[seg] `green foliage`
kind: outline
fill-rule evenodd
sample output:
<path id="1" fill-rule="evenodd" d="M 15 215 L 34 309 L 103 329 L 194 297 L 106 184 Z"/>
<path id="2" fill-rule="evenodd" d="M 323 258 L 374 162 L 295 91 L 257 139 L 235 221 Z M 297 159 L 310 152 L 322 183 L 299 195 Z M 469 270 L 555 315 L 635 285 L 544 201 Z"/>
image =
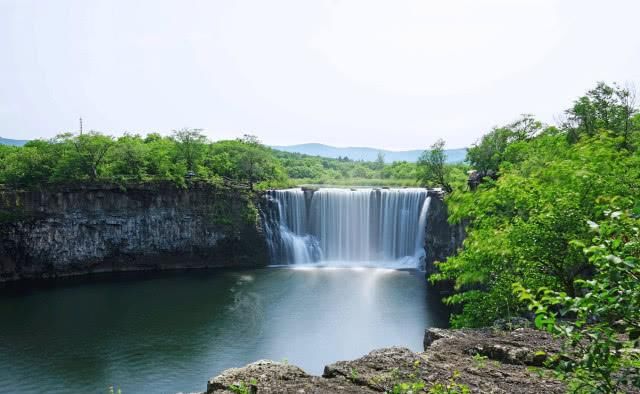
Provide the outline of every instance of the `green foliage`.
<path id="1" fill-rule="evenodd" d="M 390 392 L 388 390 L 387 393 L 394 394 L 411 394 L 424 393 L 425 383 L 423 380 L 418 377 L 421 364 L 421 360 L 415 360 L 413 364 L 414 372 L 407 375 L 403 375 L 398 368 L 394 368 L 391 372 L 391 375 L 394 380 L 409 379 L 409 381 L 400 382 L 395 384 Z"/>
<path id="2" fill-rule="evenodd" d="M 442 187 L 445 191 L 449 193 L 453 190 L 450 182 L 451 168 L 446 163 L 446 155 L 444 151 L 445 140 L 440 139 L 432 145 L 430 150 L 424 151 L 418 161 L 419 181 L 424 185 Z"/>
<path id="3" fill-rule="evenodd" d="M 638 129 L 632 118 L 637 112 L 635 105 L 635 92 L 631 89 L 614 84 L 613 87 L 601 82 L 584 96 L 575 101 L 573 107 L 566 111 L 568 118 L 565 125 L 568 131 L 567 136 L 570 142 L 576 142 L 583 137 L 592 137 L 602 130 L 610 131 L 621 138 L 620 146 L 628 149 L 632 148 L 632 133 Z"/>
<path id="4" fill-rule="evenodd" d="M 256 206 L 250 199 L 245 206 L 244 211 L 244 218 L 247 224 L 255 224 L 258 222 L 259 214 L 258 208 Z"/>
<path id="5" fill-rule="evenodd" d="M 111 174 L 115 177 L 120 177 L 124 179 L 131 179 L 137 181 L 143 181 L 149 177 L 148 165 L 150 160 L 149 147 L 140 136 L 134 135 L 124 135 L 116 140 L 115 144 L 110 150 L 106 159 L 107 165 L 106 173 Z"/>
<path id="6" fill-rule="evenodd" d="M 483 368 L 487 365 L 486 364 L 488 357 L 486 356 L 484 356 L 478 353 L 475 353 L 472 358 L 474 362 L 475 365 L 479 368 Z"/>
<path id="7" fill-rule="evenodd" d="M 59 136 L 62 147 L 69 146 L 62 151 L 65 153 L 62 164 L 69 167 L 66 171 L 75 172 L 75 176 L 79 178 L 87 178 L 95 180 L 99 177 L 108 152 L 114 144 L 112 137 L 107 136 L 93 131 L 87 134 L 82 134 L 77 136 L 67 135 Z"/>
<path id="8" fill-rule="evenodd" d="M 138 135 L 125 135 L 116 139 L 93 131 L 82 135 L 62 134 L 49 141 L 39 140 L 31 141 L 23 147 L 0 147 L 0 182 L 16 187 L 36 187 L 51 183 L 93 180 L 111 181 L 120 183 L 168 180 L 184 188 L 188 182 L 199 181 L 218 186 L 228 183 L 245 185 L 250 189 L 257 185 L 264 188 L 273 185 L 285 184 L 287 180 L 285 172 L 280 162 L 274 155 L 272 150 L 262 145 L 254 138 L 250 137 L 240 140 L 209 143 L 199 130 L 181 129 L 168 138 L 156 134 L 149 134 L 144 138 Z"/>
<path id="9" fill-rule="evenodd" d="M 356 382 L 358 380 L 359 376 L 359 374 L 357 370 L 353 368 L 351 368 L 350 371 L 350 375 L 348 379 L 352 381 L 352 382 Z"/>
<path id="10" fill-rule="evenodd" d="M 334 159 L 295 153 L 275 151 L 274 153 L 282 163 L 291 184 L 296 185 L 373 186 L 416 186 L 417 172 L 417 164 L 404 161 L 395 162 L 390 164 L 384 163 L 384 156 L 379 156 L 375 162 L 355 161 L 345 158 Z"/>
<path id="11" fill-rule="evenodd" d="M 371 178 L 349 178 L 333 179 L 329 178 L 315 179 L 302 178 L 304 179 L 291 179 L 290 181 L 291 185 L 312 186 L 337 187 L 363 187 L 367 186 L 388 187 L 417 187 L 416 179 L 409 179 Z"/>
<path id="12" fill-rule="evenodd" d="M 509 145 L 515 142 L 528 140 L 541 132 L 542 126 L 541 122 L 537 121 L 530 115 L 524 115 L 521 119 L 504 127 L 495 128 L 490 132 L 483 136 L 480 142 L 469 148 L 467 152 L 467 159 L 473 167 L 475 169 L 485 174 L 497 173 L 501 164 L 506 158 L 506 152 Z"/>
<path id="13" fill-rule="evenodd" d="M 172 136 L 176 143 L 178 161 L 184 161 L 184 162 L 188 171 L 194 171 L 201 162 L 207 145 L 207 141 L 206 136 L 203 135 L 201 129 L 186 129 L 175 130 Z"/>
<path id="14" fill-rule="evenodd" d="M 404 382 L 394 385 L 392 389 L 391 394 L 414 394 L 421 393 L 425 387 L 425 383 L 421 380 L 413 382 Z"/>
<path id="15" fill-rule="evenodd" d="M 199 129 L 180 129 L 167 138 L 155 133 L 144 136 L 128 134 L 115 138 L 95 132 L 80 135 L 62 134 L 51 140 L 36 140 L 28 142 L 24 147 L 0 146 L 0 182 L 11 186 L 32 188 L 52 183 L 62 183 L 80 181 L 106 181 L 115 182 L 124 186 L 129 182 L 170 181 L 181 187 L 196 181 L 218 186 L 227 184 L 244 185 L 250 189 L 261 190 L 272 188 L 285 188 L 303 184 L 315 184 L 357 186 L 416 186 L 417 163 L 399 162 L 386 164 L 382 155 L 375 162 L 354 161 L 347 158 L 333 159 L 276 151 L 262 145 L 255 136 L 246 135 L 241 139 L 221 141 L 210 143 Z"/>
<path id="16" fill-rule="evenodd" d="M 381 173 L 381 177 L 385 179 L 417 179 L 417 166 L 415 163 L 411 163 L 404 161 L 397 161 L 383 167 Z"/>
<path id="17" fill-rule="evenodd" d="M 561 354 L 556 356 L 555 361 L 559 376 L 568 381 L 573 393 L 613 393 L 626 392 L 629 385 L 640 389 L 640 306 L 640 228 L 640 205 L 628 199 L 612 199 L 611 201 L 603 200 L 605 218 L 597 224 L 592 222 L 590 227 L 597 234 L 588 243 L 574 242 L 576 246 L 581 248 L 595 269 L 595 275 L 588 279 L 577 279 L 576 286 L 580 289 L 577 296 L 543 287 L 534 292 L 527 289 L 520 283 L 514 284 L 514 291 L 522 302 L 527 302 L 536 315 L 535 323 L 538 328 L 543 328 L 565 339 L 565 345 Z"/>
<path id="18" fill-rule="evenodd" d="M 229 386 L 229 390 L 237 394 L 250 394 L 256 392 L 255 387 L 257 384 L 257 380 L 255 379 L 251 379 L 249 383 L 245 383 L 244 381 L 237 382 Z"/>
<path id="19" fill-rule="evenodd" d="M 274 159 L 272 150 L 261 145 L 255 137 L 246 135 L 244 139 L 231 141 L 222 141 L 211 145 L 209 150 L 205 158 L 205 168 L 215 168 L 218 174 L 226 179 L 240 181 L 247 184 L 252 190 L 257 183 L 266 183 L 283 181 L 286 177 L 284 170 L 278 161 Z"/>
<path id="20" fill-rule="evenodd" d="M 466 385 L 455 382 L 459 376 L 459 372 L 456 371 L 448 382 L 444 383 L 437 383 L 430 387 L 427 393 L 430 394 L 470 394 L 471 392 L 470 388 Z"/>
<path id="21" fill-rule="evenodd" d="M 456 293 L 445 299 L 447 303 L 458 306 L 450 321 L 457 327 L 490 325 L 495 319 L 521 315 L 526 312 L 526 303 L 514 296 L 511 287 L 517 281 L 527 288 L 545 287 L 552 290 L 565 292 L 569 296 L 576 296 L 582 289 L 576 286 L 576 279 L 587 277 L 593 270 L 593 265 L 574 241 L 586 244 L 593 238 L 587 222 L 600 214 L 599 197 L 606 196 L 640 197 L 640 154 L 634 149 L 622 148 L 624 136 L 603 129 L 590 136 L 584 135 L 575 143 L 566 137 L 571 130 L 545 127 L 526 117 L 525 123 L 504 128 L 512 136 L 499 148 L 498 179 L 486 178 L 475 193 L 458 188 L 447 198 L 451 222 L 467 222 L 467 237 L 460 253 L 438 264 L 439 272 L 429 278 L 433 281 L 444 280 L 454 282 Z M 632 140 L 637 137 L 638 131 L 634 131 Z M 471 164 L 484 163 L 474 159 Z"/>
<path id="22" fill-rule="evenodd" d="M 2 172 L 3 182 L 12 185 L 19 185 L 22 183 L 35 184 L 45 182 L 52 174 L 52 168 L 49 159 L 43 152 L 32 146 L 26 146 L 26 147 L 15 149 L 4 157 L 2 161 Z"/>

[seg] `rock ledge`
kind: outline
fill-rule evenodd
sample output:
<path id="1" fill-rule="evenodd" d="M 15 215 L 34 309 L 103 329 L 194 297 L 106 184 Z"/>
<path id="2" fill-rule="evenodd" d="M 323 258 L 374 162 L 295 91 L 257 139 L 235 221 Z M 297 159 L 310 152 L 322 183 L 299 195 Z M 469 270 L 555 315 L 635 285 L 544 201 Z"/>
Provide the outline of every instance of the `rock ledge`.
<path id="1" fill-rule="evenodd" d="M 547 356 L 557 351 L 560 345 L 546 333 L 526 328 L 510 331 L 486 330 L 449 330 L 432 328 L 425 331 L 424 352 L 416 353 L 403 347 L 394 347 L 375 350 L 357 360 L 341 361 L 325 366 L 322 377 L 310 375 L 296 366 L 265 360 L 258 361 L 241 368 L 228 369 L 208 382 L 206 393 L 373 393 L 391 392 L 396 384 L 423 381 L 427 390 L 434 384 L 447 382 L 456 374 L 455 382 L 469 386 L 472 393 L 532 393 L 563 393 L 566 387 L 560 382 L 553 379 L 551 372 L 541 368 Z"/>

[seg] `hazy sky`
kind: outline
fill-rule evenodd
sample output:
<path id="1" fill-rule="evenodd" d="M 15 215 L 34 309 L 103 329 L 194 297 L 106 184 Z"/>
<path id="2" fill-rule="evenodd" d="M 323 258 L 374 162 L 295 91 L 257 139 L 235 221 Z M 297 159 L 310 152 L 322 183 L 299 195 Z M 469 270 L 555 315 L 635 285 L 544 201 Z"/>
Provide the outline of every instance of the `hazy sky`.
<path id="1" fill-rule="evenodd" d="M 213 139 L 232 138 L 251 132 L 268 144 L 318 142 L 342 146 L 368 146 L 391 149 L 423 148 L 442 136 L 450 147 L 468 146 L 493 126 L 514 120 L 520 113 L 532 113 L 548 123 L 597 81 L 640 82 L 640 1 L 530 0 L 398 0 L 268 1 L 0 0 L 0 136 L 11 138 L 51 137 L 60 132 L 77 130 L 78 118 L 83 116 L 86 128 L 118 135 L 126 131 L 170 133 L 173 128 L 200 127 Z"/>

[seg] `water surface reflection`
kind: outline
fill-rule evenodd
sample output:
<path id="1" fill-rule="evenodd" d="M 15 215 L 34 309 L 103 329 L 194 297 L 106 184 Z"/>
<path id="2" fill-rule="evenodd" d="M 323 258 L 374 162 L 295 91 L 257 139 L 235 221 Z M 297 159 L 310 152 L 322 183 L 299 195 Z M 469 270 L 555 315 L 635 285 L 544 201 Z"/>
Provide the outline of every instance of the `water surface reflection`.
<path id="1" fill-rule="evenodd" d="M 144 277 L 125 275 L 102 276 L 99 280 L 66 281 L 46 288 L 26 291 L 3 290 L 0 294 L 0 392 L 39 393 L 45 388 L 48 393 L 87 392 L 104 393 L 111 383 L 121 387 L 124 393 L 164 393 L 204 390 L 207 379 L 227 368 L 240 366 L 258 359 L 287 360 L 312 373 L 320 374 L 324 365 L 337 360 L 357 357 L 377 347 L 401 345 L 420 351 L 424 327 L 446 325 L 444 311 L 435 295 L 428 294 L 423 274 L 419 272 L 369 268 L 308 268 L 302 269 L 276 268 L 235 271 L 225 270 L 184 273 L 166 273 Z"/>

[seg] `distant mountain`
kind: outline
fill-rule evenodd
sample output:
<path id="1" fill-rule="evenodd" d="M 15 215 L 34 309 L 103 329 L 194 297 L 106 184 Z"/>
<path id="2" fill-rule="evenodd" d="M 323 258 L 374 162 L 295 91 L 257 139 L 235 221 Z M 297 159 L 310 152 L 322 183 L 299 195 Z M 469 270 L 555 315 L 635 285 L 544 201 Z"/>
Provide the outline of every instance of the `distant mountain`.
<path id="1" fill-rule="evenodd" d="M 22 140 L 8 139 L 0 137 L 0 145 L 6 145 L 21 146 L 25 144 L 29 140 Z"/>
<path id="2" fill-rule="evenodd" d="M 383 153 L 385 157 L 385 162 L 401 161 L 416 162 L 423 151 L 421 150 L 394 151 L 364 147 L 337 147 L 316 143 L 309 143 L 305 144 L 284 146 L 270 146 L 274 149 L 284 151 L 331 158 L 346 157 L 353 160 L 375 161 L 379 152 Z M 447 162 L 452 163 L 456 163 L 464 161 L 466 154 L 466 148 L 461 148 L 457 149 L 451 149 L 445 150 L 447 157 Z"/>

